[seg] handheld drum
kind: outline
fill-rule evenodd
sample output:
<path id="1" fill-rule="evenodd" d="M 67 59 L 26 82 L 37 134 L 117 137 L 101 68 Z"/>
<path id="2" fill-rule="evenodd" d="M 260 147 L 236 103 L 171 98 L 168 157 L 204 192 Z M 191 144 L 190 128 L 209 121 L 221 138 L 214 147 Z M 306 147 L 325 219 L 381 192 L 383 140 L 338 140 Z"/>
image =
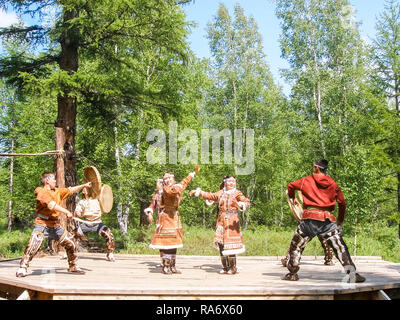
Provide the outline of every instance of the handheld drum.
<path id="1" fill-rule="evenodd" d="M 84 179 L 85 183 L 87 182 L 91 182 L 91 185 L 92 184 L 90 188 L 87 188 L 88 192 L 88 196 L 91 198 L 96 199 L 100 196 L 100 193 L 102 185 L 101 181 L 101 177 L 97 169 L 93 166 L 89 166 L 84 169 Z"/>
<path id="2" fill-rule="evenodd" d="M 98 199 L 100 204 L 100 207 L 103 213 L 107 213 L 110 212 L 113 206 L 113 195 L 112 190 L 110 186 L 106 184 L 104 184 L 101 188 L 100 194 Z"/>
<path id="3" fill-rule="evenodd" d="M 84 168 L 84 178 L 85 182 L 91 182 L 92 186 L 88 190 L 88 194 L 90 198 L 94 199 L 98 199 L 102 213 L 106 213 L 110 212 L 113 206 L 113 197 L 112 188 L 106 184 L 102 185 L 101 178 L 100 174 L 96 167 L 92 166 Z"/>
<path id="4" fill-rule="evenodd" d="M 300 203 L 300 205 L 294 203 L 292 199 L 288 197 L 288 192 L 286 189 L 286 194 L 289 206 L 292 214 L 295 219 L 299 222 L 301 221 L 303 213 L 303 209 L 301 205 L 303 198 L 302 200 L 302 196 L 301 191 L 297 191 L 296 196 L 297 199 Z"/>

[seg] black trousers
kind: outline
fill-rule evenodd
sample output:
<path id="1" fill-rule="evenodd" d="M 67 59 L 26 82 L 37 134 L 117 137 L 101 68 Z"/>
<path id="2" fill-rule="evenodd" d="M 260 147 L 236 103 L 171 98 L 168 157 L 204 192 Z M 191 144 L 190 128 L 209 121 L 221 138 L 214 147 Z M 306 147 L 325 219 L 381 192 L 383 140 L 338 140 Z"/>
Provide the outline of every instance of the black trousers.
<path id="1" fill-rule="evenodd" d="M 355 271 L 355 266 L 350 256 L 347 246 L 344 241 L 340 231 L 337 227 L 337 225 L 329 220 L 321 221 L 310 219 L 302 220 L 298 226 L 293 236 L 289 249 L 289 258 L 287 263 L 287 267 L 290 273 L 294 274 L 298 272 L 302 252 L 309 241 L 316 236 L 318 236 L 327 242 L 329 246 L 333 249 L 335 255 L 343 267 L 352 266 Z"/>

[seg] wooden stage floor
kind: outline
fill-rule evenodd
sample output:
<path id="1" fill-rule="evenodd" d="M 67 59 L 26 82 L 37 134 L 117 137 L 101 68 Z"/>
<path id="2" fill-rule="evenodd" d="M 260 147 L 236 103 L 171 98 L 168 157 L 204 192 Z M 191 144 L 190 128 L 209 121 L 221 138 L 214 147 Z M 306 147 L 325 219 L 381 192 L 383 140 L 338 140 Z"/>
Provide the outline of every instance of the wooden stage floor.
<path id="1" fill-rule="evenodd" d="M 164 275 L 157 266 L 160 262 L 159 255 L 134 255 L 116 254 L 116 262 L 105 261 L 105 254 L 95 253 L 79 253 L 79 265 L 86 271 L 85 275 L 67 273 L 67 260 L 61 260 L 59 256 L 48 256 L 41 258 L 33 258 L 26 278 L 16 278 L 15 274 L 19 264 L 19 259 L 6 260 L 0 261 L 0 291 L 3 297 L 10 299 L 22 298 L 29 299 L 97 299 L 209 299 L 288 299 L 386 299 L 385 290 L 400 290 L 400 264 L 385 261 L 378 257 L 355 257 L 354 261 L 360 274 L 366 277 L 366 282 L 359 284 L 349 284 L 342 282 L 343 275 L 341 265 L 335 260 L 335 266 L 324 266 L 322 257 L 302 257 L 299 274 L 300 280 L 296 282 L 280 280 L 287 271 L 280 263 L 280 257 L 257 257 L 238 256 L 238 266 L 240 273 L 235 275 L 222 275 L 218 273 L 221 267 L 219 256 L 177 256 L 177 266 L 183 274 Z"/>

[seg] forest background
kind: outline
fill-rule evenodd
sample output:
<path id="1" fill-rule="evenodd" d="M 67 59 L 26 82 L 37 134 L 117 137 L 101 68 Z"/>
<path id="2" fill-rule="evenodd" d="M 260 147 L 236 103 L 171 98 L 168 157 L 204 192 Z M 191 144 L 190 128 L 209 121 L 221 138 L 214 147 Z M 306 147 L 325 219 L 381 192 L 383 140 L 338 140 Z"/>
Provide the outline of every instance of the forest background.
<path id="1" fill-rule="evenodd" d="M 247 255 L 284 255 L 297 223 L 290 213 L 285 192 L 289 182 L 311 174 L 313 162 L 320 157 L 330 160 L 329 174 L 341 187 L 347 202 L 344 235 L 352 255 L 376 255 L 399 263 L 400 185 L 400 2 L 392 0 L 385 1 L 385 7 L 376 20 L 376 36 L 370 44 L 363 40 L 349 2 L 345 0 L 275 0 L 275 13 L 280 23 L 280 53 L 289 66 L 280 72 L 290 90 L 287 95 L 271 74 L 256 21 L 237 4 L 231 13 L 222 2 L 206 26 L 211 58 L 199 58 L 191 51 L 188 39 L 192 26 L 183 12 L 191 1 L 157 0 L 95 0 L 31 1 L 0 1 L 0 8 L 35 17 L 32 26 L 21 23 L 0 29 L 2 42 L 0 63 L 1 85 L 0 149 L 2 153 L 36 153 L 57 149 L 57 134 L 64 133 L 64 158 L 51 156 L 0 157 L 0 258 L 20 256 L 29 238 L 35 215 L 34 189 L 40 184 L 39 178 L 42 171 L 56 171 L 61 160 L 65 166 L 63 182 L 66 186 L 83 183 L 83 168 L 93 165 L 99 170 L 103 182 L 113 187 L 114 207 L 102 220 L 113 229 L 119 253 L 156 253 L 148 247 L 155 224 L 148 225 L 143 213 L 155 191 L 155 182 L 166 171 L 173 171 L 179 182 L 199 163 L 202 169 L 184 193 L 180 211 L 185 231 L 183 254 L 217 254 L 212 248 L 212 237 L 216 219 L 216 206 L 207 206 L 203 200 L 188 197 L 188 191 L 195 188 L 215 192 L 226 174 L 236 175 L 239 189 L 251 200 L 251 207 L 240 215 Z M 166 132 L 168 146 L 172 143 L 169 135 L 171 123 L 177 125 L 178 135 L 186 129 L 195 130 L 199 138 L 203 129 L 254 131 L 254 172 L 237 176 L 237 163 L 201 163 L 199 158 L 189 162 L 173 161 L 172 149 L 166 148 L 166 163 L 150 163 L 147 154 L 154 142 L 147 138 L 153 128 Z M 303 254 L 323 254 L 318 241 L 312 241 Z M 177 150 L 186 150 L 188 140 L 178 139 Z M 67 204 L 71 209 L 79 199 L 78 195 Z M 220 153 L 224 154 L 224 138 L 220 137 Z M 93 240 L 103 242 L 94 235 Z"/>

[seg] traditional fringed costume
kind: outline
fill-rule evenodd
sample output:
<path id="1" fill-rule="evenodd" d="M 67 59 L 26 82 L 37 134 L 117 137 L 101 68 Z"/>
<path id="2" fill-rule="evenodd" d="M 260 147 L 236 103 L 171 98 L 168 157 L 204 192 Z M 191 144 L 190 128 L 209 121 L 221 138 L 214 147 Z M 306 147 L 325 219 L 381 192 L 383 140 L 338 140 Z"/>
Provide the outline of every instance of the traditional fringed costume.
<path id="1" fill-rule="evenodd" d="M 245 252 L 245 247 L 242 236 L 238 214 L 238 210 L 246 210 L 250 204 L 250 200 L 245 197 L 242 192 L 236 189 L 236 179 L 231 176 L 226 176 L 224 180 L 222 189 L 215 193 L 203 192 L 200 188 L 191 191 L 190 195 L 199 196 L 209 201 L 212 201 L 218 204 L 218 215 L 214 237 L 214 247 L 220 251 L 221 261 L 223 268 L 220 273 L 225 273 L 233 274 L 237 273 L 236 262 L 236 255 Z"/>
<path id="2" fill-rule="evenodd" d="M 153 249 L 159 249 L 162 260 L 162 269 L 164 274 L 178 273 L 182 273 L 176 269 L 176 255 L 177 249 L 183 247 L 183 231 L 178 209 L 180 203 L 182 199 L 181 195 L 198 171 L 198 166 L 196 166 L 195 172 L 192 172 L 178 184 L 175 183 L 174 175 L 171 173 L 166 173 L 163 177 L 163 187 L 161 197 L 160 209 L 154 234 L 152 241 L 149 247 Z"/>
<path id="3" fill-rule="evenodd" d="M 33 259 L 34 255 L 38 252 L 45 237 L 58 241 L 58 244 L 65 248 L 69 265 L 68 272 L 84 274 L 84 271 L 79 268 L 76 263 L 77 259 L 76 248 L 73 235 L 68 231 L 63 229 L 60 225 L 59 217 L 60 213 L 66 213 L 70 215 L 69 218 L 72 218 L 72 214 L 61 206 L 62 201 L 69 197 L 74 193 L 78 192 L 90 184 L 66 188 L 55 188 L 56 181 L 53 173 L 44 173 L 41 178 L 44 187 L 37 187 L 34 192 L 36 197 L 36 211 L 37 215 L 32 233 L 20 263 L 20 267 L 15 275 L 18 277 L 23 277 L 27 275 L 27 269 L 31 260 Z"/>
<path id="4" fill-rule="evenodd" d="M 299 263 L 301 258 L 301 254 L 308 242 L 315 236 L 320 236 L 333 250 L 336 257 L 342 265 L 346 273 L 346 281 L 351 282 L 362 282 L 366 279 L 356 272 L 356 268 L 351 258 L 347 247 L 342 237 L 340 229 L 338 227 L 343 223 L 345 214 L 346 204 L 341 190 L 334 180 L 325 174 L 329 162 L 323 159 L 318 161 L 314 164 L 313 175 L 305 177 L 296 181 L 289 183 L 288 188 L 288 194 L 291 199 L 295 199 L 295 190 L 301 190 L 303 198 L 303 214 L 302 219 L 295 232 L 290 245 L 287 266 L 289 273 L 282 280 L 298 280 Z M 335 209 L 336 201 L 339 205 L 337 224 L 334 216 L 331 212 Z"/>
<path id="5" fill-rule="evenodd" d="M 75 231 L 78 236 L 83 237 L 88 233 L 92 232 L 97 233 L 106 240 L 107 251 L 106 260 L 113 262 L 115 261 L 114 254 L 115 244 L 114 237 L 112 233 L 110 228 L 103 224 L 101 218 L 102 213 L 99 201 L 98 199 L 89 198 L 87 190 L 83 189 L 84 198 L 79 201 L 76 207 L 75 212 L 76 217 L 82 217 L 86 220 L 83 222 L 79 222 L 76 230 Z"/>
<path id="6" fill-rule="evenodd" d="M 157 216 L 156 225 L 159 225 L 161 211 L 161 207 L 163 190 L 163 179 L 158 179 L 157 182 L 157 186 L 156 184 L 157 190 L 155 194 L 154 194 L 151 202 L 148 208 L 145 209 L 144 212 L 147 216 L 147 220 L 149 224 L 152 224 L 153 220 L 153 212 L 155 211 L 157 212 Z M 162 255 L 162 251 L 160 249 L 160 251 L 161 264 L 156 266 L 158 267 L 162 267 L 163 266 Z"/>

